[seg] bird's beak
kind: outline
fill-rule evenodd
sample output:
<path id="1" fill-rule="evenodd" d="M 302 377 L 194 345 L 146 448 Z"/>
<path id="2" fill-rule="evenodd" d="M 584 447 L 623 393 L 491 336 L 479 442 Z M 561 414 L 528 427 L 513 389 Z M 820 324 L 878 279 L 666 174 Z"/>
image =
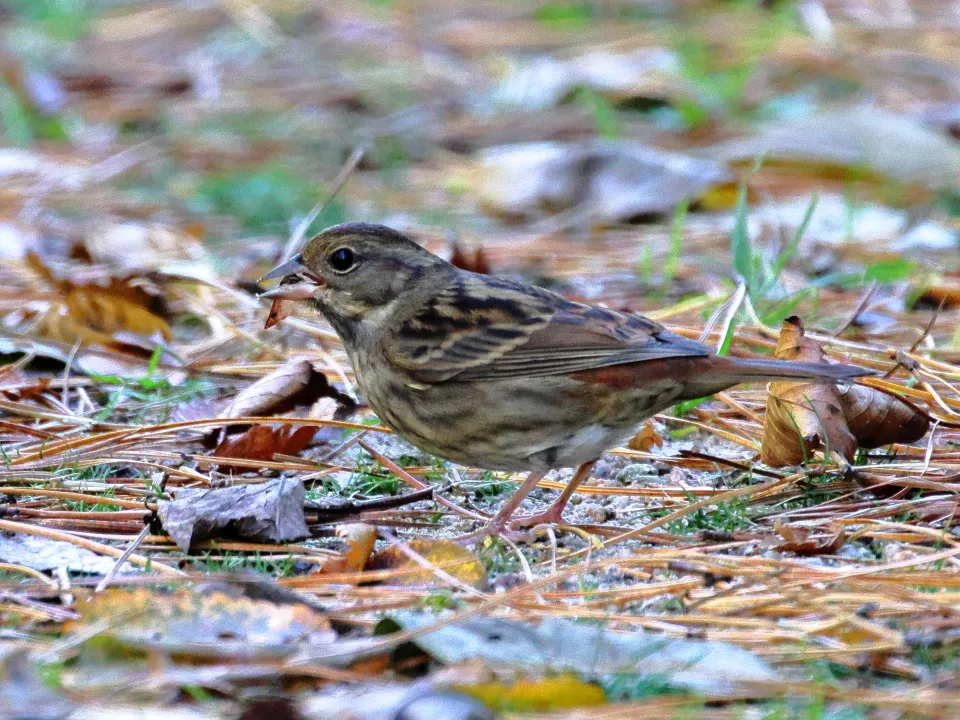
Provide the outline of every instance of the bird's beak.
<path id="1" fill-rule="evenodd" d="M 307 269 L 303 264 L 302 259 L 302 254 L 298 253 L 288 260 L 273 269 L 260 278 L 258 282 L 299 274 Z"/>
<path id="2" fill-rule="evenodd" d="M 260 294 L 259 298 L 291 300 L 304 300 L 312 298 L 318 286 L 324 285 L 322 281 L 315 277 L 302 262 L 302 255 L 298 254 L 275 268 L 260 278 L 259 282 L 278 278 L 282 278 L 281 283 L 275 288 Z"/>
<path id="3" fill-rule="evenodd" d="M 266 299 L 297 300 L 306 300 L 312 298 L 317 288 L 317 283 L 306 281 L 287 284 L 282 284 L 271 290 L 265 292 L 258 295 L 259 298 Z"/>

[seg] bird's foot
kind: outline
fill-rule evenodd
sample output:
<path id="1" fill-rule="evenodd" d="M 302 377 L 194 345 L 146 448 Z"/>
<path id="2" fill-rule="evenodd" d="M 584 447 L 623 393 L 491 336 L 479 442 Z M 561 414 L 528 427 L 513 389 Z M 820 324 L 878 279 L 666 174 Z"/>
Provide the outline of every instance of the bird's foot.
<path id="1" fill-rule="evenodd" d="M 529 532 L 507 528 L 504 524 L 491 521 L 477 531 L 453 538 L 453 541 L 465 547 L 473 546 L 481 544 L 489 538 L 502 537 L 514 542 L 527 542 L 529 538 Z"/>
<path id="2" fill-rule="evenodd" d="M 527 528 L 524 540 L 528 543 L 534 543 L 540 532 L 552 528 L 557 530 L 570 532 L 579 536 L 596 548 L 602 544 L 598 537 L 577 526 L 568 524 L 563 521 L 562 514 L 564 508 L 554 505 L 544 512 L 533 515 L 516 518 L 507 526 L 511 529 Z"/>
<path id="3" fill-rule="evenodd" d="M 543 525 L 563 525 L 562 513 L 564 508 L 553 505 L 547 510 L 539 514 L 518 517 L 509 523 L 509 527 L 512 529 L 532 528 Z"/>

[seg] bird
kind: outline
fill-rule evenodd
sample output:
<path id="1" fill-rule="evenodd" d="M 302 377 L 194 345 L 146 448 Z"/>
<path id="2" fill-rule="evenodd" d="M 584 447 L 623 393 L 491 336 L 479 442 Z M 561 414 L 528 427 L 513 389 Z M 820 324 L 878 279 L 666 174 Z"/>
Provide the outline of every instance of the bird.
<path id="1" fill-rule="evenodd" d="M 456 267 L 398 231 L 379 224 L 352 222 L 329 227 L 307 241 L 301 252 L 264 275 L 261 281 L 283 278 L 281 284 L 260 297 L 309 301 L 339 335 L 352 365 L 358 387 L 375 413 L 393 430 L 421 450 L 457 464 L 488 470 L 527 473 L 525 480 L 476 537 L 488 537 L 546 523 L 560 525 L 567 502 L 604 452 L 631 439 L 645 420 L 681 401 L 708 396 L 740 383 L 789 379 L 846 383 L 873 371 L 851 365 L 718 356 L 709 346 L 674 333 L 642 315 L 574 301 L 556 292 L 512 279 L 470 272 Z M 516 509 L 550 470 L 572 467 L 578 469 L 554 503 L 543 513 L 512 519 Z"/>

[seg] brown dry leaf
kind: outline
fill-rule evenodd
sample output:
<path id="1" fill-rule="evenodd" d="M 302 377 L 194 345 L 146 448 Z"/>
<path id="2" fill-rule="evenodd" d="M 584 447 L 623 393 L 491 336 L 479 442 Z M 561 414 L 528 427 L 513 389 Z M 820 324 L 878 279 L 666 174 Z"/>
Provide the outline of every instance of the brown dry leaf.
<path id="1" fill-rule="evenodd" d="M 853 461 L 857 445 L 872 448 L 897 443 L 911 443 L 923 437 L 929 429 L 929 420 L 909 405 L 890 395 L 870 387 L 850 384 L 840 387 L 834 385 L 804 381 L 778 381 L 769 385 L 761 458 L 767 464 L 774 467 L 799 464 L 821 447 L 840 454 L 848 461 Z M 814 341 L 805 337 L 802 323 L 797 317 L 791 317 L 784 322 L 775 356 L 780 359 L 823 362 L 825 358 L 822 348 Z"/>
<path id="2" fill-rule="evenodd" d="M 960 306 L 960 278 L 945 278 L 926 288 L 921 296 L 917 300 L 918 303 L 924 303 L 936 307 L 942 306 L 944 309 L 948 309 Z"/>
<path id="3" fill-rule="evenodd" d="M 285 300 L 281 298 L 275 298 L 272 303 L 266 320 L 264 325 L 264 329 L 268 329 L 278 324 L 291 315 L 295 308 L 295 303 L 289 300 Z"/>
<path id="4" fill-rule="evenodd" d="M 811 538 L 810 530 L 801 526 L 789 525 L 778 520 L 774 524 L 776 532 L 786 541 L 774 547 L 775 550 L 790 552 L 800 555 L 833 554 L 841 548 L 846 538 L 844 528 L 838 525 L 831 527 L 832 535 L 823 538 L 815 539 Z"/>
<path id="5" fill-rule="evenodd" d="M 339 573 L 362 572 L 366 566 L 374 548 L 377 536 L 377 527 L 366 523 L 345 523 L 336 527 L 336 535 L 346 543 L 347 549 L 345 553 L 323 564 L 320 570 L 321 573 Z"/>
<path id="6" fill-rule="evenodd" d="M 840 454 L 849 461 L 853 460 L 857 444 L 848 427 L 842 411 L 842 404 L 837 387 L 831 384 L 802 381 L 778 381 L 770 383 L 767 399 L 761 454 L 762 461 L 772 467 L 800 464 L 810 457 L 814 451 L 822 447 Z M 795 316 L 786 319 L 781 330 L 775 355 L 778 359 L 813 362 L 824 362 L 823 349 L 815 342 L 805 337 L 802 322 Z"/>
<path id="7" fill-rule="evenodd" d="M 128 348 L 131 335 L 148 341 L 147 347 L 159 340 L 169 341 L 172 335 L 170 325 L 157 314 L 163 310 L 162 300 L 145 289 L 143 285 L 133 284 L 132 278 L 113 279 L 105 286 L 92 284 L 78 285 L 68 280 L 58 280 L 42 260 L 32 251 L 25 256 L 28 266 L 46 282 L 58 290 L 61 296 L 45 314 L 38 326 L 39 333 L 48 338 L 69 343 L 79 341 L 85 344 L 94 344 L 112 348 Z"/>
<path id="8" fill-rule="evenodd" d="M 897 443 L 911 443 L 923 437 L 929 431 L 929 419 L 909 405 L 890 395 L 871 387 L 856 385 L 848 385 L 838 389 L 844 415 L 850 430 L 857 439 L 859 445 L 866 448 L 875 448 Z"/>
<path id="9" fill-rule="evenodd" d="M 310 536 L 304 517 L 305 491 L 302 482 L 292 478 L 281 478 L 264 483 L 239 485 L 220 488 L 182 488 L 176 491 L 174 500 L 158 500 L 157 512 L 162 525 L 183 552 L 188 552 L 198 542 L 211 537 L 231 536 L 257 542 L 285 543 Z"/>
<path id="10" fill-rule="evenodd" d="M 663 447 L 663 440 L 656 431 L 652 423 L 646 422 L 631 440 L 627 443 L 627 447 L 633 450 L 644 452 L 650 452 L 654 447 Z"/>
<path id="11" fill-rule="evenodd" d="M 418 538 L 406 542 L 408 548 L 422 557 L 432 565 L 461 581 L 479 590 L 486 590 L 488 582 L 486 572 L 482 563 L 474 553 L 449 540 Z M 403 586 L 434 586 L 439 582 L 437 576 L 430 570 L 423 567 L 405 554 L 398 547 L 393 546 L 375 554 L 369 564 L 370 569 L 386 569 L 411 571 L 391 579 L 391 584 Z"/>
<path id="12" fill-rule="evenodd" d="M 547 712 L 575 708 L 600 706 L 607 703 L 605 693 L 599 685 L 584 681 L 571 672 L 539 678 L 521 678 L 511 681 L 491 679 L 473 684 L 455 683 L 452 687 L 482 702 L 485 706 L 517 712 Z"/>
<path id="13" fill-rule="evenodd" d="M 291 426 L 287 425 L 276 427 L 256 424 L 238 435 L 226 436 L 216 447 L 211 455 L 218 457 L 267 461 L 272 459 L 276 453 L 295 456 L 309 445 L 319 428 L 310 426 Z M 223 471 L 235 469 L 239 472 L 246 472 L 250 468 L 222 464 L 218 467 Z"/>
<path id="14" fill-rule="evenodd" d="M 306 605 L 298 603 L 278 603 L 241 596 L 237 589 L 227 586 L 220 590 L 181 588 L 171 592 L 151 588 L 109 589 L 78 603 L 77 608 L 81 616 L 80 627 L 103 623 L 105 628 L 98 632 L 134 649 L 160 650 L 184 655 L 226 657 L 232 659 L 287 656 L 296 651 L 297 643 L 326 644 L 333 641 L 334 635 L 326 618 Z"/>
<path id="15" fill-rule="evenodd" d="M 298 305 L 297 299 L 302 300 L 311 298 L 316 287 L 312 284 L 305 282 L 296 275 L 290 275 L 281 279 L 278 288 L 284 287 L 287 296 L 274 298 L 264 325 L 264 329 L 268 329 L 280 323 L 287 317 L 293 314 Z"/>
<path id="16" fill-rule="evenodd" d="M 308 360 L 296 360 L 286 364 L 255 382 L 237 394 L 222 416 L 228 418 L 275 415 L 297 408 L 311 405 L 322 397 L 331 397 L 342 403 L 353 403 L 352 399 L 341 393 L 330 384 L 325 374 L 317 371 Z"/>
<path id="17" fill-rule="evenodd" d="M 308 360 L 297 360 L 286 364 L 241 391 L 224 411 L 221 417 L 232 418 L 248 416 L 278 415 L 298 407 L 310 406 L 328 398 L 336 403 L 335 418 L 340 413 L 350 413 L 356 406 L 355 400 L 332 386 L 324 374 L 315 370 Z M 295 456 L 310 444 L 319 428 L 290 426 L 252 426 L 239 424 L 227 427 L 220 435 L 213 456 L 257 460 L 270 460 L 277 453 Z M 217 437 L 215 432 L 210 438 Z"/>
<path id="18" fill-rule="evenodd" d="M 960 187 L 960 147 L 946 134 L 930 128 L 910 117 L 867 105 L 825 111 L 813 116 L 773 122 L 752 137 L 724 142 L 713 148 L 714 158 L 727 162 L 753 162 L 756 157 L 763 156 L 770 162 L 791 162 L 811 165 L 815 168 L 827 166 L 869 170 L 908 185 L 955 191 Z M 878 137 L 884 138 L 884 142 L 875 142 Z"/>
<path id="19" fill-rule="evenodd" d="M 344 556 L 345 569 L 358 572 L 363 570 L 367 563 L 374 548 L 377 535 L 377 527 L 366 523 L 348 523 L 338 527 L 335 534 L 347 543 L 348 549 Z"/>
<path id="20" fill-rule="evenodd" d="M 487 213 L 510 220 L 541 217 L 565 211 L 575 211 L 597 223 L 615 223 L 643 216 L 672 212 L 680 202 L 696 200 L 712 187 L 731 180 L 727 167 L 711 160 L 664 150 L 632 141 L 597 139 L 574 143 L 533 142 L 488 148 L 478 154 L 478 164 L 467 173 L 477 190 L 479 203 Z"/>

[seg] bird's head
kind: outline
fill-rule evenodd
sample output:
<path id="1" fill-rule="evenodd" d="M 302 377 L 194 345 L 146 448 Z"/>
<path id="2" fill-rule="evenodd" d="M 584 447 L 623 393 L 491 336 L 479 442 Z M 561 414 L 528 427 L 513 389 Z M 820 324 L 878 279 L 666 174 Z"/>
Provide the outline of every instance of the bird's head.
<path id="1" fill-rule="evenodd" d="M 298 276 L 298 282 L 287 282 L 265 293 L 261 297 L 312 301 L 341 335 L 354 333 L 359 323 L 384 318 L 424 286 L 424 278 L 452 270 L 452 266 L 421 247 L 401 233 L 385 226 L 358 222 L 334 226 L 323 231 L 309 240 L 301 253 L 267 273 L 261 280 Z"/>

